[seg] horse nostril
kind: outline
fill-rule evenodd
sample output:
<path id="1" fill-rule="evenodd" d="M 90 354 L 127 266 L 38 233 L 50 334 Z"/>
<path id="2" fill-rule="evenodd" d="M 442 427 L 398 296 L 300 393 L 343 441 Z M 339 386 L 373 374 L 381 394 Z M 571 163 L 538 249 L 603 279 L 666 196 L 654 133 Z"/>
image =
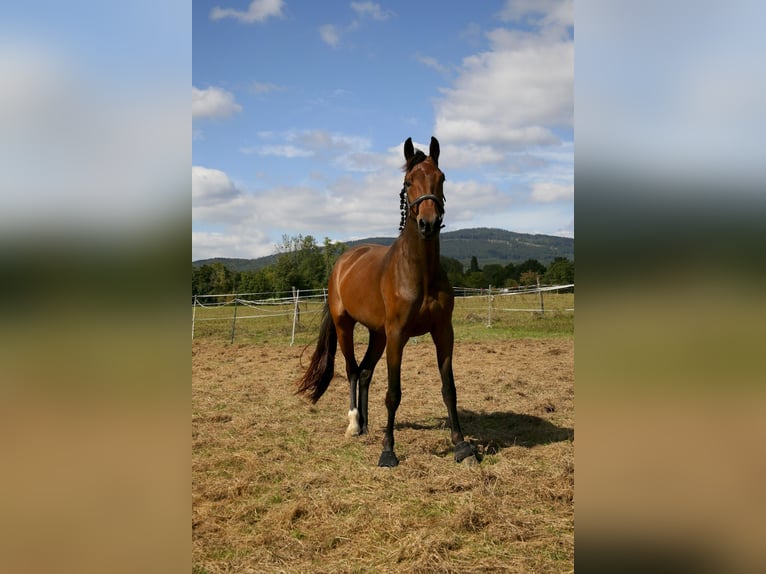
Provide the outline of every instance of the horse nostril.
<path id="1" fill-rule="evenodd" d="M 418 229 L 422 236 L 426 237 L 431 235 L 434 231 L 436 229 L 435 224 L 424 219 L 420 219 L 418 222 Z"/>

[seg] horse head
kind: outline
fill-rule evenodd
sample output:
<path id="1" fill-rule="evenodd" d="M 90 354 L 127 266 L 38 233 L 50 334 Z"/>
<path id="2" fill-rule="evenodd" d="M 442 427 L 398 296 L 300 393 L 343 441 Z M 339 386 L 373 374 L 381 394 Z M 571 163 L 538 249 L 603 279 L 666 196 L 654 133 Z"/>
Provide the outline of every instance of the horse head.
<path id="1" fill-rule="evenodd" d="M 412 219 L 415 223 L 420 236 L 424 239 L 431 239 L 438 238 L 442 223 L 445 210 L 444 205 L 445 200 L 443 190 L 444 175 L 437 165 L 440 151 L 438 140 L 432 136 L 428 157 L 420 150 L 415 150 L 411 138 L 407 139 L 404 145 L 404 154 L 406 162 L 404 167 L 405 173 L 404 185 L 401 194 L 402 220 L 400 226 L 400 230 L 404 228 L 408 220 Z"/>

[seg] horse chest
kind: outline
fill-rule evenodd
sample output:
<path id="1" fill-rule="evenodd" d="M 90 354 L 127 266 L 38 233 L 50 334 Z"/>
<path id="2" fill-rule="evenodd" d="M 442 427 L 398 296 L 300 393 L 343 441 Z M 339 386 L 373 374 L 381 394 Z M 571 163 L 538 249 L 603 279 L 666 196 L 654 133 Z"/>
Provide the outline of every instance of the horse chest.
<path id="1" fill-rule="evenodd" d="M 389 320 L 402 325 L 412 334 L 422 334 L 430 331 L 436 317 L 443 315 L 444 310 L 438 298 L 414 289 L 408 291 L 398 291 L 387 314 Z"/>

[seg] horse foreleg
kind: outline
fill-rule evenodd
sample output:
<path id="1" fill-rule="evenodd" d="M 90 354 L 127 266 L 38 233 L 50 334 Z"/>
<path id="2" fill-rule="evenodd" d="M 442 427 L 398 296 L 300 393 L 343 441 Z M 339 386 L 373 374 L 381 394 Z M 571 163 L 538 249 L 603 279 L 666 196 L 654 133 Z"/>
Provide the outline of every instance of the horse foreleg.
<path id="1" fill-rule="evenodd" d="M 369 388 L 375 367 L 386 347 L 386 338 L 384 333 L 377 332 L 370 330 L 370 335 L 368 347 L 360 366 L 359 387 L 358 402 L 360 434 L 366 434 L 368 431 L 368 394 Z"/>
<path id="2" fill-rule="evenodd" d="M 454 342 L 453 331 L 450 324 L 450 328 L 432 332 L 432 337 L 436 347 L 438 364 L 442 385 L 442 395 L 448 414 L 452 442 L 455 447 L 454 453 L 455 461 L 460 462 L 473 456 L 475 461 L 476 448 L 465 440 L 461 428 L 457 411 L 457 400 L 452 363 L 452 353 Z"/>
<path id="3" fill-rule="evenodd" d="M 399 461 L 394 452 L 394 430 L 395 416 L 401 400 L 401 383 L 400 378 L 402 353 L 404 342 L 392 340 L 389 336 L 387 351 L 388 385 L 385 401 L 387 412 L 387 422 L 383 442 L 383 449 L 377 466 L 390 467 L 396 467 Z"/>

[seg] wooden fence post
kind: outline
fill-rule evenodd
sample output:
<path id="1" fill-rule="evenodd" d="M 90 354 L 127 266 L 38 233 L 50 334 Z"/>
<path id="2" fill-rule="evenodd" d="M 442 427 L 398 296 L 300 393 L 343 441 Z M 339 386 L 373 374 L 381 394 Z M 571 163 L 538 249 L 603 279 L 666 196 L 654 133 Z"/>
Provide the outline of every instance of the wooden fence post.
<path id="1" fill-rule="evenodd" d="M 540 302 L 540 312 L 542 316 L 544 313 L 543 292 L 541 289 L 540 280 L 539 276 L 535 279 L 537 280 L 537 284 Z"/>
<path id="2" fill-rule="evenodd" d="M 231 332 L 230 342 L 233 343 L 235 334 L 235 325 L 236 327 L 237 310 L 238 296 L 239 295 L 235 294 L 234 303 L 234 309 L 232 325 Z"/>
<path id="3" fill-rule="evenodd" d="M 299 290 L 294 287 L 293 286 L 294 309 L 292 332 L 290 346 L 294 346 L 294 341 L 296 326 L 298 320 L 299 314 Z"/>
<path id="4" fill-rule="evenodd" d="M 493 286 L 489 285 L 488 292 L 488 313 L 487 328 L 491 328 L 491 319 L 492 301 L 492 297 L 491 293 L 492 291 L 492 287 Z"/>
<path id="5" fill-rule="evenodd" d="M 192 334 L 192 340 L 194 339 L 195 321 L 196 311 L 197 301 L 197 297 L 195 294 L 193 302 L 192 330 L 191 336 Z"/>

